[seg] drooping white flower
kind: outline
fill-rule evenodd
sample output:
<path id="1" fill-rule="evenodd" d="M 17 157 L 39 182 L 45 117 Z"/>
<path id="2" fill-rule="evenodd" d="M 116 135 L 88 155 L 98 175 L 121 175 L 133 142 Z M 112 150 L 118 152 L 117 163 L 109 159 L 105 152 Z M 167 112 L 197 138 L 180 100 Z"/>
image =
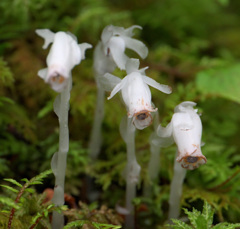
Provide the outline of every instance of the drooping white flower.
<path id="1" fill-rule="evenodd" d="M 132 50 L 136 52 L 141 58 L 145 58 L 148 54 L 148 50 L 146 46 L 140 41 L 131 37 L 135 34 L 132 33 L 135 28 L 141 29 L 141 27 L 136 25 L 130 27 L 126 29 L 122 27 L 112 26 L 114 25 L 110 25 L 105 27 L 102 33 L 101 38 L 101 42 L 97 46 L 95 50 L 94 61 L 94 68 L 99 74 L 103 74 L 107 72 L 112 72 L 117 65 L 123 71 L 126 67 L 126 63 L 129 58 L 125 54 L 125 49 L 127 48 Z"/>
<path id="2" fill-rule="evenodd" d="M 60 32 L 54 33 L 48 29 L 37 29 L 36 33 L 44 39 L 46 40 L 43 46 L 43 50 L 47 48 L 49 44 L 53 43 L 49 53 L 46 61 L 48 67 L 39 71 L 38 75 L 45 80 L 45 82 L 50 84 L 53 90 L 60 92 L 66 87 L 68 80 L 71 75 L 71 71 L 75 65 L 80 64 L 81 60 L 85 58 L 85 50 L 92 47 L 91 45 L 86 43 L 78 44 L 77 39 L 73 34 L 64 32 Z"/>
<path id="3" fill-rule="evenodd" d="M 176 107 L 174 111 L 175 112 L 169 125 L 165 129 L 159 126 L 158 133 L 159 136 L 165 138 L 173 138 L 178 148 L 178 155 L 176 160 L 180 163 L 182 167 L 188 169 L 192 170 L 197 168 L 201 165 L 206 163 L 207 159 L 201 152 L 201 147 L 202 125 L 201 120 L 197 112 L 193 107 L 197 104 L 193 102 L 185 101 L 187 102 L 183 102 Z M 170 142 L 172 140 L 166 140 Z"/>
<path id="4" fill-rule="evenodd" d="M 152 120 L 151 112 L 155 112 L 157 109 L 152 106 L 151 99 L 151 92 L 148 86 L 151 86 L 167 94 L 171 93 L 171 88 L 166 85 L 162 85 L 158 83 L 154 80 L 150 78 L 145 75 L 145 68 L 139 69 L 139 59 L 130 59 L 126 66 L 126 70 L 128 75 L 123 78 L 113 89 L 108 99 L 111 99 L 115 94 L 121 90 L 122 97 L 128 111 L 128 118 L 133 118 L 133 122 L 136 128 L 143 129 L 151 124 Z M 109 79 L 110 85 L 112 81 L 117 81 L 115 76 L 106 73 L 104 77 Z"/>

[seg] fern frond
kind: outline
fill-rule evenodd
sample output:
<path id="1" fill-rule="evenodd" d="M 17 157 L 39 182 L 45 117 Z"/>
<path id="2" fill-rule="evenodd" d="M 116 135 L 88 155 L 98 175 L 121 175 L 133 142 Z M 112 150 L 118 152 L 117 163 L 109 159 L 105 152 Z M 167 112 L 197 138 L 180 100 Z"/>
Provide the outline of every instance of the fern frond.
<path id="1" fill-rule="evenodd" d="M 15 209 L 19 209 L 21 207 L 17 205 L 11 198 L 5 197 L 0 196 L 0 204 L 1 202 L 4 206 L 8 206 L 13 208 L 14 206 Z"/>
<path id="2" fill-rule="evenodd" d="M 7 185 L 0 185 L 0 186 L 5 188 L 13 192 L 18 193 L 19 191 L 18 190 Z"/>
<path id="3" fill-rule="evenodd" d="M 54 211 L 60 212 L 65 211 L 67 210 L 67 206 L 64 205 L 62 206 L 57 207 L 52 204 L 47 207 L 47 208 L 42 210 L 42 212 L 39 212 L 32 218 L 31 223 L 29 229 L 33 229 L 38 223 L 41 219 L 45 217 L 45 218 L 49 216 L 49 213 L 52 213 Z"/>
<path id="4" fill-rule="evenodd" d="M 176 225 L 170 225 L 168 224 L 167 226 L 174 229 L 192 229 L 192 227 L 185 223 L 180 220 L 176 219 L 171 219 L 171 221 Z"/>
<path id="5" fill-rule="evenodd" d="M 0 58 L 0 82 L 4 85 L 9 86 L 13 84 L 14 80 L 12 73 L 10 69 L 7 65 L 7 61 L 6 63 L 3 59 L 4 58 Z"/>
<path id="6" fill-rule="evenodd" d="M 94 226 L 94 228 L 99 229 L 118 229 L 123 228 L 119 225 L 105 224 L 100 223 L 92 222 L 88 220 L 78 220 L 71 222 L 66 225 L 63 229 L 68 229 L 72 227 L 81 227 L 86 224 Z"/>
<path id="7" fill-rule="evenodd" d="M 32 185 L 41 184 L 42 184 L 43 179 L 47 177 L 48 175 L 52 174 L 52 170 L 50 169 L 51 170 L 47 170 L 32 178 L 30 181 L 26 182 L 26 188 Z"/>
<path id="8" fill-rule="evenodd" d="M 50 174 L 52 173 L 52 170 L 47 170 L 34 177 L 30 180 L 26 179 L 22 179 L 22 181 L 26 181 L 26 182 L 19 191 L 11 187 L 7 186 L 5 187 L 13 191 L 18 193 L 16 199 L 15 198 L 15 203 L 21 202 L 20 199 L 21 198 L 23 194 L 26 190 L 31 193 L 35 191 L 33 189 L 29 189 L 28 187 L 35 184 L 42 184 L 42 180 Z M 13 207 L 9 216 L 9 220 L 8 227 L 10 229 L 12 224 L 13 218 L 16 208 L 14 207 Z"/>
<path id="9" fill-rule="evenodd" d="M 214 229 L 231 229 L 240 228 L 240 223 L 232 224 L 231 224 L 224 222 L 225 223 L 220 223 L 216 225 L 213 227 L 211 228 Z"/>
<path id="10" fill-rule="evenodd" d="M 16 185 L 17 186 L 21 187 L 22 189 L 22 185 L 20 183 L 13 179 L 9 178 L 5 178 L 4 180 Z"/>

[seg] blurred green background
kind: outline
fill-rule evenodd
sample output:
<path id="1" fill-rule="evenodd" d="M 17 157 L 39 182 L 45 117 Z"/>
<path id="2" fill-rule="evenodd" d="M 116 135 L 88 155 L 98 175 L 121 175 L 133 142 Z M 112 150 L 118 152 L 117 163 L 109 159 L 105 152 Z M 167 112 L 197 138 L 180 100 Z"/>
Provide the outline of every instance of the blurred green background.
<path id="1" fill-rule="evenodd" d="M 240 1 L 236 0 L 127 0 L 71 0 L 65 1 L 43 0 L 0 0 L 0 7 L 0 162 L 0 178 L 11 177 L 17 180 L 25 177 L 29 178 L 49 168 L 52 155 L 58 149 L 58 120 L 51 107 L 57 94 L 37 76 L 38 70 L 45 67 L 48 50 L 42 50 L 43 39 L 36 35 L 35 30 L 41 28 L 47 28 L 53 31 L 70 31 L 76 35 L 79 43 L 88 42 L 95 47 L 105 26 L 111 24 L 127 28 L 133 25 L 140 25 L 143 29 L 136 32 L 134 37 L 144 42 L 149 49 L 149 55 L 145 60 L 141 60 L 141 67 L 149 66 L 146 74 L 161 83 L 170 85 L 174 91 L 170 96 L 151 88 L 154 105 L 158 107 L 161 123 L 165 126 L 170 121 L 175 106 L 186 100 L 196 102 L 203 124 L 203 143 L 202 151 L 208 160 L 207 164 L 187 173 L 183 193 L 182 206 L 199 208 L 203 200 L 207 200 L 216 210 L 215 222 L 227 221 L 232 222 L 239 222 L 240 196 L 239 166 L 240 158 L 240 62 Z M 94 177 L 99 195 L 98 203 L 113 207 L 124 200 L 125 184 L 121 174 L 126 162 L 125 146 L 119 134 L 119 123 L 126 110 L 119 96 L 105 103 L 105 117 L 103 125 L 103 145 L 99 160 L 93 163 L 88 159 L 87 152 L 88 142 L 93 119 L 96 99 L 96 87 L 92 67 L 93 49 L 86 51 L 86 58 L 73 71 L 73 88 L 71 94 L 69 121 L 70 135 L 70 146 L 66 182 L 66 192 L 81 200 L 87 200 L 85 175 Z M 154 128 L 150 126 L 142 131 L 138 131 L 136 137 L 136 152 L 138 160 L 142 167 L 141 181 L 139 185 L 137 205 L 144 204 L 148 206 L 148 211 L 137 213 L 139 228 L 149 228 L 161 226 L 167 217 L 169 186 L 173 173 L 173 163 L 175 152 L 175 145 L 161 151 L 159 179 L 154 185 L 152 198 L 142 198 L 142 183 L 148 182 L 146 170 L 150 155 L 148 139 Z M 53 187 L 53 177 L 51 177 L 39 191 L 47 187 Z M 125 72 L 115 71 L 114 74 L 124 77 Z M 133 53 L 128 51 L 129 56 L 139 58 Z"/>

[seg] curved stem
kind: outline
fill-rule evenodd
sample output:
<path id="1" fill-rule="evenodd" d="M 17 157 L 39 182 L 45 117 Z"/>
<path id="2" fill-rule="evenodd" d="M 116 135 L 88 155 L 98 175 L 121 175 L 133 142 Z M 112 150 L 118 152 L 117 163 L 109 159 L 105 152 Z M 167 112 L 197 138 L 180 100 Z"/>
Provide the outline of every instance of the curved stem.
<path id="1" fill-rule="evenodd" d="M 53 200 L 52 200 L 55 206 L 62 206 L 64 203 L 64 190 L 65 176 L 67 160 L 67 155 L 69 148 L 69 138 L 68 119 L 68 115 L 70 95 L 70 91 L 72 86 L 72 82 L 71 78 L 70 78 L 67 86 L 61 94 L 55 99 L 54 106 L 54 110 L 58 117 L 59 121 L 59 150 L 55 154 L 52 159 L 52 169 L 55 176 L 55 183 Z M 52 229 L 59 229 L 63 228 L 64 224 L 64 219 L 63 215 L 55 211 L 54 210 L 52 221 Z"/>
<path id="2" fill-rule="evenodd" d="M 91 133 L 91 136 L 89 144 L 89 154 L 92 159 L 96 159 L 98 157 L 100 150 L 102 141 L 101 134 L 101 129 L 102 123 L 104 116 L 104 97 L 105 93 L 103 89 L 99 87 L 97 87 L 97 100 L 94 118 L 94 121 Z"/>
<path id="3" fill-rule="evenodd" d="M 182 188 L 185 176 L 186 176 L 186 169 L 182 168 L 180 164 L 176 161 L 177 153 L 176 151 L 176 155 L 174 165 L 174 174 L 170 187 L 169 209 L 168 221 L 169 220 L 172 218 L 178 218 L 180 214 L 180 204 L 182 193 Z"/>
<path id="4" fill-rule="evenodd" d="M 132 120 L 128 118 L 125 116 L 122 121 L 120 125 L 120 130 L 122 137 L 124 140 L 126 144 L 127 152 L 127 156 L 126 177 L 126 208 L 129 213 L 126 217 L 125 222 L 125 228 L 128 229 L 134 229 L 135 227 L 135 223 L 134 204 L 133 206 L 132 201 L 136 196 L 136 188 L 139 178 L 141 168 L 136 159 L 135 150 L 135 128 L 132 123 Z"/>
<path id="5" fill-rule="evenodd" d="M 150 159 L 148 165 L 148 170 L 147 168 L 148 173 L 148 177 L 149 181 L 144 183 L 144 196 L 149 197 L 151 196 L 152 192 L 152 184 L 157 180 L 160 167 L 160 159 L 161 147 L 157 145 L 155 145 L 151 140 L 150 143 L 150 148 L 151 154 Z"/>

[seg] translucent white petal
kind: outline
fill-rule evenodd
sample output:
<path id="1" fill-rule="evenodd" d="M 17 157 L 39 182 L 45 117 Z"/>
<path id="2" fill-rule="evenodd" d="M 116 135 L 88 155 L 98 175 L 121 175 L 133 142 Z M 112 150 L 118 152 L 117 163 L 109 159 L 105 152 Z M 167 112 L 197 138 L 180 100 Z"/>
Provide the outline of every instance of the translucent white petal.
<path id="1" fill-rule="evenodd" d="M 72 37 L 72 39 L 76 41 L 77 43 L 77 37 L 75 35 L 68 31 L 69 32 L 66 32 L 68 35 Z"/>
<path id="2" fill-rule="evenodd" d="M 136 59 L 132 58 L 128 60 L 126 64 L 126 70 L 127 74 L 129 74 L 135 71 L 138 71 L 140 63 L 139 59 Z"/>
<path id="3" fill-rule="evenodd" d="M 104 44 L 107 43 L 113 34 L 113 27 L 115 26 L 111 25 L 106 26 L 103 30 L 101 35 L 101 39 Z"/>
<path id="4" fill-rule="evenodd" d="M 135 28 L 140 29 L 142 29 L 142 27 L 138 25 L 134 25 L 130 27 L 126 29 L 125 28 L 124 34 L 127 36 L 132 37 L 134 35 L 133 31 Z"/>
<path id="5" fill-rule="evenodd" d="M 173 144 L 174 142 L 174 140 L 172 135 L 173 131 L 172 127 L 172 123 L 171 122 L 166 126 L 168 127 L 161 127 L 163 126 L 159 125 L 156 132 L 158 133 L 156 134 L 152 140 L 154 144 L 159 146 L 162 147 L 167 147 Z"/>
<path id="6" fill-rule="evenodd" d="M 147 57 L 148 53 L 148 49 L 145 44 L 144 44 L 140 41 L 136 39 L 131 38 L 127 36 L 121 36 L 124 41 L 125 41 L 126 47 L 127 48 L 128 48 L 136 52 L 140 57 L 144 59 L 145 58 Z"/>
<path id="7" fill-rule="evenodd" d="M 47 75 L 48 68 L 45 68 L 38 71 L 38 76 L 44 80 L 46 79 Z"/>
<path id="8" fill-rule="evenodd" d="M 121 82 L 116 85 L 112 91 L 110 95 L 107 99 L 109 100 L 110 99 L 117 93 L 125 86 L 127 82 L 127 78 L 125 76 L 125 78 L 121 80 Z"/>
<path id="9" fill-rule="evenodd" d="M 158 126 L 157 131 L 157 135 L 162 138 L 167 138 L 171 136 L 173 132 L 172 122 L 170 122 L 166 127 L 162 127 L 161 125 Z"/>
<path id="10" fill-rule="evenodd" d="M 117 67 L 114 61 L 111 56 L 107 56 L 105 55 L 104 50 L 103 43 L 101 42 L 99 42 L 95 48 L 94 51 L 94 58 L 93 65 L 96 76 L 96 77 L 104 75 L 105 73 L 109 73 L 113 72 L 116 67 Z M 111 88 L 110 92 L 112 90 Z"/>
<path id="11" fill-rule="evenodd" d="M 110 50 L 110 54 L 117 65 L 121 70 L 124 70 L 125 68 L 126 63 L 128 58 L 127 57 L 124 52 L 125 50 L 125 45 L 124 40 L 120 37 L 112 37 L 109 42 L 109 46 L 108 46 Z"/>
<path id="12" fill-rule="evenodd" d="M 173 91 L 172 90 L 168 85 L 164 85 L 157 82 L 149 77 L 143 75 L 142 77 L 143 77 L 144 82 L 150 86 L 155 88 L 163 92 L 164 93 L 169 94 Z"/>
<path id="13" fill-rule="evenodd" d="M 146 71 L 149 67 L 148 66 L 143 68 L 142 68 L 137 71 L 139 72 L 143 75 L 147 75 L 145 73 L 145 69 Z"/>
<path id="14" fill-rule="evenodd" d="M 186 111 L 190 109 L 193 110 L 193 107 L 196 106 L 196 103 L 191 101 L 185 101 L 179 104 L 179 105 L 175 107 L 174 112 L 177 112 Z"/>
<path id="15" fill-rule="evenodd" d="M 52 43 L 54 39 L 55 33 L 54 33 L 48 29 L 36 29 L 35 32 L 46 41 L 44 41 L 43 49 L 46 49 L 50 43 Z"/>
<path id="16" fill-rule="evenodd" d="M 98 85 L 106 91 L 112 91 L 115 86 L 121 82 L 121 79 L 120 78 L 113 75 L 109 73 L 107 73 L 102 76 L 100 76 L 96 78 Z"/>
<path id="17" fill-rule="evenodd" d="M 152 122 L 152 118 L 151 113 L 146 119 L 142 120 L 140 120 L 135 117 L 133 118 L 133 122 L 136 128 L 140 130 L 141 130 L 149 126 L 149 124 L 150 126 Z"/>
<path id="18" fill-rule="evenodd" d="M 86 49 L 88 49 L 92 48 L 92 45 L 87 43 L 81 43 L 83 44 L 79 44 L 79 45 L 81 52 L 81 59 L 85 59 L 85 53 Z"/>

